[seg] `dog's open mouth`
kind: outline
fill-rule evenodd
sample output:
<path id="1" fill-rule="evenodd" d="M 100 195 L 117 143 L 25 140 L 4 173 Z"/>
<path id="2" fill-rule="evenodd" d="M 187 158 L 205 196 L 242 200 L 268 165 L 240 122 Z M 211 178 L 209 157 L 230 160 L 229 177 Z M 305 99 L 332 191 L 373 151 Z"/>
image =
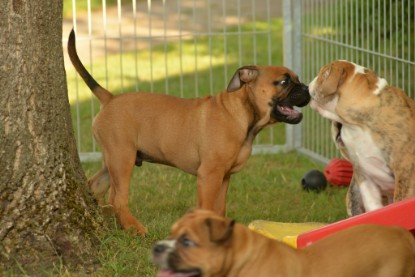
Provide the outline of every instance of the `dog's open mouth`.
<path id="1" fill-rule="evenodd" d="M 271 116 L 275 119 L 281 122 L 283 122 L 291 124 L 296 124 L 300 123 L 303 117 L 303 114 L 299 111 L 295 110 L 293 106 L 286 103 L 279 102 L 281 103 L 274 103 L 274 109 L 273 107 Z"/>
<path id="2" fill-rule="evenodd" d="M 294 106 L 299 107 L 303 107 L 307 105 L 310 101 L 310 95 L 308 91 L 308 86 L 302 85 L 297 89 L 291 91 L 286 98 L 282 100 L 277 98 L 273 98 L 270 104 L 272 108 L 271 117 L 280 122 L 284 122 L 290 124 L 296 124 L 300 123 L 303 117 L 302 113 L 294 108 Z"/>
<path id="3" fill-rule="evenodd" d="M 160 277 L 200 277 L 201 275 L 201 273 L 199 269 L 184 271 L 174 271 L 170 269 L 160 269 L 157 276 Z"/>

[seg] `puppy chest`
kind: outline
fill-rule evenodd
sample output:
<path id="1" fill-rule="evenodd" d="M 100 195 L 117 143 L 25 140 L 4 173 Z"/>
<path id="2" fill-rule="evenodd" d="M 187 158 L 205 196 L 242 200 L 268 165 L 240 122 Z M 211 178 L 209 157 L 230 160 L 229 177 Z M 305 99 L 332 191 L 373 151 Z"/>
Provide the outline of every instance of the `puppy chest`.
<path id="1" fill-rule="evenodd" d="M 375 142 L 370 132 L 358 127 L 353 127 L 343 126 L 341 137 L 348 151 L 350 158 L 355 165 L 359 167 L 364 175 L 380 185 L 385 189 L 389 189 L 394 186 L 394 180 L 393 175 L 384 157 L 389 154 L 383 152 Z"/>
<path id="2" fill-rule="evenodd" d="M 234 173 L 239 172 L 246 163 L 249 158 L 251 154 L 252 148 L 252 146 L 248 144 L 245 144 L 240 150 L 232 166 L 230 173 Z"/>

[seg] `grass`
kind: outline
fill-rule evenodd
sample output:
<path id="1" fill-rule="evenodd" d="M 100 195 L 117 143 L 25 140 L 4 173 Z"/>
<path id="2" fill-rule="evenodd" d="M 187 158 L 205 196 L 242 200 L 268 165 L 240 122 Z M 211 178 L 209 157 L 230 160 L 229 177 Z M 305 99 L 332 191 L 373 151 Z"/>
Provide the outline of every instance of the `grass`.
<path id="1" fill-rule="evenodd" d="M 303 191 L 300 184 L 303 175 L 310 169 L 322 169 L 322 165 L 315 162 L 305 157 L 292 152 L 272 155 L 256 155 L 251 157 L 246 166 L 241 172 L 232 176 L 227 202 L 228 216 L 235 219 L 240 223 L 248 225 L 251 221 L 259 219 L 282 222 L 334 222 L 345 218 L 346 214 L 344 201 L 346 189 L 329 187 L 321 193 L 307 192 Z M 114 219 L 110 219 L 113 229 L 102 241 L 101 249 L 98 254 L 102 264 L 102 270 L 95 276 L 154 276 L 156 269 L 151 263 L 150 258 L 151 249 L 156 241 L 167 237 L 171 225 L 190 209 L 196 206 L 196 178 L 177 169 L 165 166 L 145 163 L 142 167 L 135 169 L 131 183 L 129 200 L 132 213 L 143 223 L 148 227 L 149 233 L 145 238 L 127 234 L 122 231 Z M 100 163 L 84 163 L 84 169 L 89 177 L 100 167 Z"/>

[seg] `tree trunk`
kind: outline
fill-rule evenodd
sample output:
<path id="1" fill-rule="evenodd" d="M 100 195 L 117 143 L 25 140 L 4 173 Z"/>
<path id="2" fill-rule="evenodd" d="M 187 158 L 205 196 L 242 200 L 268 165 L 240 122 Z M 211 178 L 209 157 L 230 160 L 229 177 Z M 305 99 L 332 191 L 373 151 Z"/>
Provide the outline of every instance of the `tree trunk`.
<path id="1" fill-rule="evenodd" d="M 97 206 L 87 190 L 85 177 L 78 157 L 70 115 L 62 48 L 62 0 L 45 1 L 27 0 L 1 0 L 0 5 L 0 272 L 17 267 L 36 274 L 36 270 L 43 270 L 64 265 L 72 269 L 85 270 L 93 270 L 96 264 L 98 232 L 102 229 L 103 221 Z"/>

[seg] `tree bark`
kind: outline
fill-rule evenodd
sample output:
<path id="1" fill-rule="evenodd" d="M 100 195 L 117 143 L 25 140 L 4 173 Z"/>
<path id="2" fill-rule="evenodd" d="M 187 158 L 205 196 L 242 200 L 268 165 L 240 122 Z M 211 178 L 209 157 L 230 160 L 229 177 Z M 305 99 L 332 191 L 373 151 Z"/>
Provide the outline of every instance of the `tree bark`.
<path id="1" fill-rule="evenodd" d="M 86 180 L 78 157 L 70 115 L 62 46 L 62 0 L 45 1 L 27 0 L 2 0 L 0 4 L 0 272 L 17 266 L 27 272 L 67 266 L 73 270 L 95 270 L 99 232 L 104 224 L 96 203 L 87 191 Z"/>

